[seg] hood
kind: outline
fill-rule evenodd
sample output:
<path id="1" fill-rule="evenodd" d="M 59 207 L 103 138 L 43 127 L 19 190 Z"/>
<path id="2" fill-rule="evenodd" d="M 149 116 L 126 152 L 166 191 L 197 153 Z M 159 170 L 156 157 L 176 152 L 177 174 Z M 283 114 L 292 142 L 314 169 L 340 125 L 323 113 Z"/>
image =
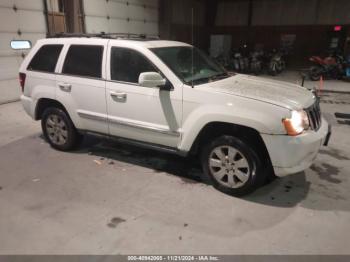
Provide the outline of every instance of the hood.
<path id="1" fill-rule="evenodd" d="M 281 81 L 271 80 L 259 77 L 237 74 L 237 75 L 218 81 L 212 82 L 207 84 L 210 89 L 215 89 L 215 91 L 238 96 L 254 99 L 290 109 L 302 109 L 311 106 L 315 101 L 315 97 L 312 92 L 301 86 Z"/>

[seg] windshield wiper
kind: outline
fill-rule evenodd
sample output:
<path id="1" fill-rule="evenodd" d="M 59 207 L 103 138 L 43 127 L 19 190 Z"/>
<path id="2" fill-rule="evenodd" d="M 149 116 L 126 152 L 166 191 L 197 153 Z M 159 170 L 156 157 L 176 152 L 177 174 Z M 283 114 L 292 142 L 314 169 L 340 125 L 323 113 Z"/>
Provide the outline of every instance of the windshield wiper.
<path id="1" fill-rule="evenodd" d="M 220 73 L 212 76 L 196 79 L 191 81 L 196 82 L 203 82 L 201 81 L 206 82 L 213 81 L 226 78 L 230 76 L 226 73 Z"/>
<path id="2" fill-rule="evenodd" d="M 209 78 L 212 80 L 223 79 L 229 77 L 229 75 L 225 72 L 218 74 L 211 77 Z"/>
<path id="3" fill-rule="evenodd" d="M 230 77 L 230 75 L 225 72 L 206 77 L 204 77 L 192 80 L 187 81 L 185 82 L 189 84 L 196 83 L 207 83 L 211 81 L 213 81 Z"/>

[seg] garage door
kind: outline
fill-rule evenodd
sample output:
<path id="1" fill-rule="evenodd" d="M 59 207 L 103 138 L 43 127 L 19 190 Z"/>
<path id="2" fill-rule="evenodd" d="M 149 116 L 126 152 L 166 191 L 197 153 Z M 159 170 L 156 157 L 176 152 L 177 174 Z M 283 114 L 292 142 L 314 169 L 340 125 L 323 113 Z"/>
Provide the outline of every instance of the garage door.
<path id="1" fill-rule="evenodd" d="M 20 94 L 20 89 L 18 81 L 18 68 L 27 52 L 15 51 L 10 48 L 10 41 L 16 39 L 22 39 L 29 40 L 34 44 L 37 39 L 46 37 L 46 28 L 45 19 L 43 11 L 43 0 L 0 0 L 0 15 L 1 19 L 0 28 L 0 104 L 6 102 L 17 100 Z"/>
<path id="2" fill-rule="evenodd" d="M 95 0 L 84 0 L 84 6 L 86 30 L 89 33 L 98 33 L 102 32 L 111 33 L 130 33 L 154 35 L 158 35 L 158 0 L 111 0 L 107 1 Z"/>

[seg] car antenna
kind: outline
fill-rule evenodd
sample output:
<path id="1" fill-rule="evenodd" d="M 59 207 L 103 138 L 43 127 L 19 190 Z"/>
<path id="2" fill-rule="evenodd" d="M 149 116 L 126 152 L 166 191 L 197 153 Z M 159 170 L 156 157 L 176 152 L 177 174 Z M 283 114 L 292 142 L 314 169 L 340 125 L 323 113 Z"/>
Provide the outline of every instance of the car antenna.
<path id="1" fill-rule="evenodd" d="M 191 69 L 192 79 L 191 83 L 193 89 L 194 87 L 193 81 L 194 71 L 194 9 L 192 5 L 191 14 L 191 39 L 192 43 L 191 54 Z"/>

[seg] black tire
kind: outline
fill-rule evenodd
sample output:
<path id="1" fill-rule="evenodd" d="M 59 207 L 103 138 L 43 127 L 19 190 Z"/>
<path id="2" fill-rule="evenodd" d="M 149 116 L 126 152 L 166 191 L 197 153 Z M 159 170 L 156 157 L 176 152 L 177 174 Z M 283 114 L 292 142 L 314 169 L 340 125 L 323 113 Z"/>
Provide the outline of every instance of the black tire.
<path id="1" fill-rule="evenodd" d="M 313 81 L 319 81 L 321 77 L 323 69 L 321 67 L 317 66 L 314 66 L 310 68 L 309 73 L 309 78 Z"/>
<path id="2" fill-rule="evenodd" d="M 78 133 L 74 125 L 69 116 L 63 109 L 55 107 L 51 107 L 46 109 L 43 113 L 41 123 L 43 133 L 46 140 L 52 147 L 58 150 L 63 151 L 69 151 L 77 147 L 82 140 L 82 135 Z M 59 136 L 66 139 L 61 141 L 54 139 L 57 135 L 54 137 L 52 132 L 52 128 L 57 128 L 56 126 L 54 127 L 51 124 L 53 119 L 59 119 L 58 123 L 64 127 L 58 127 L 62 130 L 58 132 L 63 136 Z"/>
<path id="3" fill-rule="evenodd" d="M 256 153 L 254 149 L 242 140 L 232 136 L 226 136 L 226 135 L 215 139 L 206 145 L 202 148 L 201 157 L 201 162 L 203 170 L 202 180 L 207 183 L 211 184 L 218 190 L 226 194 L 238 197 L 241 196 L 246 195 L 252 192 L 256 189 L 264 184 L 266 180 L 266 173 L 262 165 L 262 161 Z M 209 164 L 210 159 L 213 155 L 214 150 L 223 146 L 223 147 L 228 146 L 237 150 L 238 150 L 239 154 L 244 155 L 245 159 L 249 166 L 249 171 L 247 171 L 247 176 L 248 178 L 244 184 L 237 188 L 234 188 L 224 184 L 229 182 L 225 182 L 225 176 L 227 176 L 227 180 L 229 180 L 228 175 L 224 175 L 220 182 L 215 177 Z"/>

